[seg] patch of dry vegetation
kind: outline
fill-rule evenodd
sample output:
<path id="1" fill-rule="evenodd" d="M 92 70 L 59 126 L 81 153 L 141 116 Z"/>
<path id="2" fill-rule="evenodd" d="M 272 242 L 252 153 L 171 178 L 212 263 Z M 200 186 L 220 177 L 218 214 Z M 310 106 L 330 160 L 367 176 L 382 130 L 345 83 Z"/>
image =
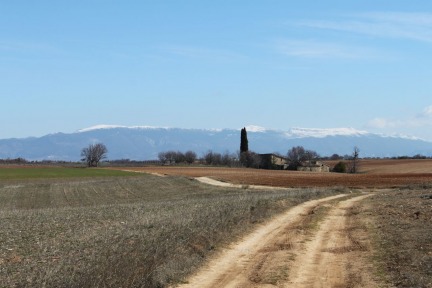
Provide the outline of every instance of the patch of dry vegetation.
<path id="1" fill-rule="evenodd" d="M 330 189 L 317 189 L 262 191 L 243 189 L 212 187 L 184 177 L 159 177 L 145 174 L 134 177 L 126 177 L 83 179 L 0 182 L 0 272 L 1 286 L 10 287 L 164 287 L 171 283 L 181 282 L 183 278 L 200 265 L 207 256 L 217 250 L 228 241 L 252 228 L 254 224 L 288 208 L 310 199 L 326 196 L 341 192 Z"/>
<path id="2" fill-rule="evenodd" d="M 374 244 L 376 250 L 375 257 L 379 264 L 379 273 L 394 287 L 432 287 L 432 189 L 429 187 L 414 187 L 393 191 L 389 191 L 377 194 L 366 200 L 366 204 L 370 207 L 370 215 L 374 221 L 372 228 L 372 235 L 375 235 Z"/>

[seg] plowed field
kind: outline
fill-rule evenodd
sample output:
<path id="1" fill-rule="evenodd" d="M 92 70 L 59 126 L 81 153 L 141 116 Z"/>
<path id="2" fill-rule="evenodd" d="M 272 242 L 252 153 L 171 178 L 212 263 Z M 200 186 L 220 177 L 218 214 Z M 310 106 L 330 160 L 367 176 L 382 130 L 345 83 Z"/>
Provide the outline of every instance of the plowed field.
<path id="1" fill-rule="evenodd" d="M 388 188 L 404 186 L 415 184 L 420 185 L 428 183 L 432 183 L 432 160 L 370 160 L 362 162 L 360 173 L 355 174 L 324 173 L 289 171 L 269 170 L 238 168 L 193 167 L 175 166 L 156 166 L 127 168 L 127 170 L 164 175 L 177 175 L 189 177 L 209 177 L 221 181 L 229 182 L 234 184 L 251 185 L 260 185 L 282 187 L 332 187 L 339 186 L 357 188 Z"/>

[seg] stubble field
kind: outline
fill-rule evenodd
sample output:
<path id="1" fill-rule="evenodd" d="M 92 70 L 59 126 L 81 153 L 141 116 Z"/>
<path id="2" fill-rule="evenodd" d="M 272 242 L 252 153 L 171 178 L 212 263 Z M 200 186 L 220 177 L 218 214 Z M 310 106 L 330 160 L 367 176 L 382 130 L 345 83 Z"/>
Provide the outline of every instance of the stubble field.
<path id="1" fill-rule="evenodd" d="M 38 174 L 40 178 L 24 179 L 17 177 L 24 171 L 14 170 L 15 178 L 0 180 L 0 287 L 165 287 L 170 284 L 182 282 L 188 274 L 195 270 L 208 256 L 269 217 L 310 199 L 323 197 L 341 192 L 332 190 L 306 189 L 271 191 L 213 187 L 185 177 L 162 177 L 144 174 L 130 173 L 126 176 L 94 176 L 94 173 L 107 173 L 93 169 L 82 169 L 80 173 L 89 173 L 89 177 L 64 176 L 51 178 L 47 171 L 37 168 L 23 168 Z M 13 173 L 1 169 L 0 173 Z"/>

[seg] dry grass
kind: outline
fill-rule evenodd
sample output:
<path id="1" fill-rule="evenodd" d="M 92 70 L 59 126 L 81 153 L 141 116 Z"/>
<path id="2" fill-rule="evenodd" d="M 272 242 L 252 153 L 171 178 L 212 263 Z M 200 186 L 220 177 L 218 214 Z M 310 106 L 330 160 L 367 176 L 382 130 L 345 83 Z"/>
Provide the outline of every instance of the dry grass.
<path id="1" fill-rule="evenodd" d="M 254 224 L 303 201 L 340 192 L 327 189 L 316 189 L 265 191 L 211 187 L 185 177 L 161 177 L 143 174 L 136 177 L 93 178 L 23 181 L 0 182 L 0 286 L 9 287 L 164 287 L 171 283 L 181 282 L 183 278 L 201 264 L 204 259 L 228 241 L 251 229 Z"/>
<path id="2" fill-rule="evenodd" d="M 391 287 L 432 287 L 432 189 L 414 187 L 410 189 L 390 190 L 379 193 L 367 199 L 364 204 L 365 212 L 362 216 L 373 220 L 373 224 L 369 226 L 371 235 L 373 235 L 373 244 L 375 252 L 375 263 L 377 263 L 375 270 L 379 276 L 387 280 Z"/>

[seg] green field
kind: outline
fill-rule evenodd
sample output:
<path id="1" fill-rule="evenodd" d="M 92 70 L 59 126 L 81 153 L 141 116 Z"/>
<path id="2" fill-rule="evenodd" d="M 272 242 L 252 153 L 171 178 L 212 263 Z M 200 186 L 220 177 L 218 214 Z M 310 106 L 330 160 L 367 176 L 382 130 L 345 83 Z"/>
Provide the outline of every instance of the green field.
<path id="1" fill-rule="evenodd" d="M 0 181 L 3 180 L 37 179 L 52 178 L 68 178 L 91 177 L 99 177 L 122 176 L 136 176 L 136 173 L 116 170 L 112 170 L 93 168 L 80 168 L 58 167 L 7 167 L 9 166 L 1 167 L 0 165 Z"/>

